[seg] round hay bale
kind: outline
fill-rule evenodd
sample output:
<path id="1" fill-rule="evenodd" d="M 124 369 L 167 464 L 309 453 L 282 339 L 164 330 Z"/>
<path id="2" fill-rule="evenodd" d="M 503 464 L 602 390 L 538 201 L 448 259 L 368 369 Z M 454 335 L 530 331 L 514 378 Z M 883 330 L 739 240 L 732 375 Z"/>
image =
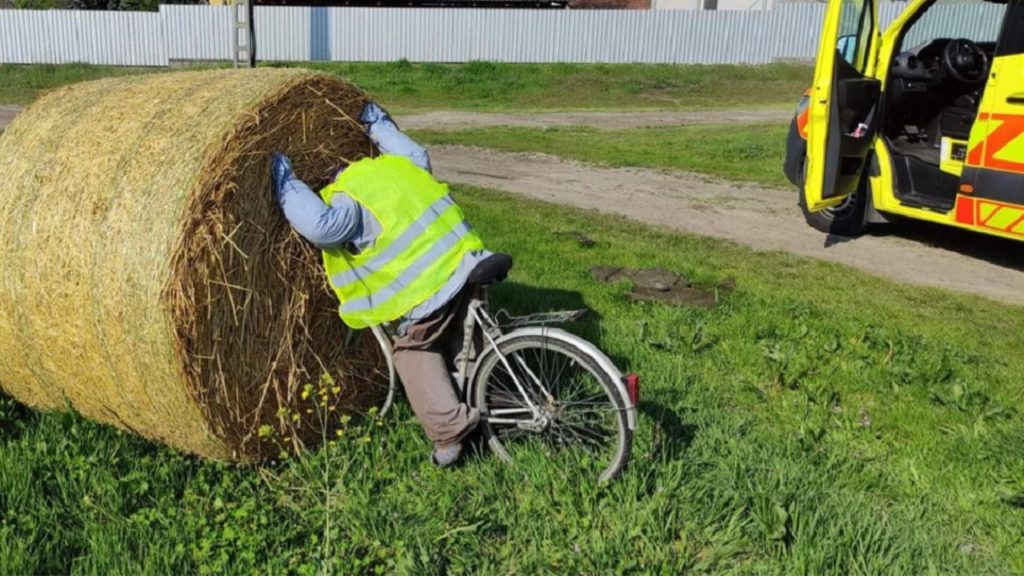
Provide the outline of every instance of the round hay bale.
<path id="1" fill-rule="evenodd" d="M 46 409 L 72 407 L 82 414 L 202 456 L 249 461 L 290 451 L 320 437 L 338 411 L 363 405 L 379 360 L 367 346 L 345 356 L 343 325 L 323 275 L 318 252 L 291 231 L 274 200 L 269 171 L 269 153 L 280 150 L 292 157 L 297 174 L 315 188 L 326 184 L 340 164 L 375 152 L 356 119 L 368 97 L 356 87 L 338 79 L 301 70 L 260 69 L 165 73 L 83 83 L 49 92 L 20 115 L 0 138 L 0 386 L 23 404 Z M 302 394 L 308 384 L 323 394 Z"/>

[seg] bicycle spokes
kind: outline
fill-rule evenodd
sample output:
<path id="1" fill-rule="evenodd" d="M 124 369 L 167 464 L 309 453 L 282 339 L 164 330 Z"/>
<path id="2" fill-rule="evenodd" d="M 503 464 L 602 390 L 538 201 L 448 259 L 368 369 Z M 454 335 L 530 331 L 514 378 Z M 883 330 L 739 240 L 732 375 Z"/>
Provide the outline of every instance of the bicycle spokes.
<path id="1" fill-rule="evenodd" d="M 609 401 L 607 393 L 599 380 L 581 364 L 567 355 L 543 348 L 529 348 L 508 354 L 509 361 L 496 367 L 492 374 L 486 397 L 489 421 L 503 441 L 517 439 L 529 433 L 540 433 L 546 442 L 558 446 L 584 447 L 598 450 L 606 449 L 609 440 L 616 438 L 619 409 Z M 537 413 L 533 413 L 531 405 L 536 407 Z"/>

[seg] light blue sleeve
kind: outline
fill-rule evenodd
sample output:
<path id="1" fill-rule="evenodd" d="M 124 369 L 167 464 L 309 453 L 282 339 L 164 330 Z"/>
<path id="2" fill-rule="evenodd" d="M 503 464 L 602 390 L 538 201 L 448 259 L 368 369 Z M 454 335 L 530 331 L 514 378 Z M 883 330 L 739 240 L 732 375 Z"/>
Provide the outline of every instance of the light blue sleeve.
<path id="1" fill-rule="evenodd" d="M 387 154 L 405 156 L 425 171 L 432 172 L 429 156 L 425 148 L 417 143 L 407 135 L 400 131 L 391 119 L 385 112 L 375 116 L 369 124 L 368 131 L 369 136 L 383 153 Z"/>
<path id="2" fill-rule="evenodd" d="M 357 203 L 345 194 L 334 194 L 330 207 L 303 182 L 292 175 L 278 187 L 277 199 L 287 220 L 299 234 L 321 249 L 340 247 L 358 237 L 361 232 L 361 213 Z"/>

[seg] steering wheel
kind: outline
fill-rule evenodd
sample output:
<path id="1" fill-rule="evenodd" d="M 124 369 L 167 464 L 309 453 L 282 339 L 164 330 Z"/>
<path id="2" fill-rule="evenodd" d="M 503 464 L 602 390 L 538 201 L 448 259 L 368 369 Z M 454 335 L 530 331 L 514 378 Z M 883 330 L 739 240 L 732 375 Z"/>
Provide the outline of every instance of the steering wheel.
<path id="1" fill-rule="evenodd" d="M 961 39 L 949 41 L 943 52 L 943 62 L 944 66 L 951 76 L 958 81 L 968 84 L 978 84 L 985 80 L 989 69 L 989 56 L 978 44 L 968 39 Z"/>

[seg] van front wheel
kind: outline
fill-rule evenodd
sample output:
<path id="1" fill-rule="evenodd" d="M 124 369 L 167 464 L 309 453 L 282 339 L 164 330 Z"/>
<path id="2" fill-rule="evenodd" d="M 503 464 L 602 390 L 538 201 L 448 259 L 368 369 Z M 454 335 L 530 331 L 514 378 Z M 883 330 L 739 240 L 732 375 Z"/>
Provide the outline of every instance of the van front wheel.
<path id="1" fill-rule="evenodd" d="M 823 233 L 845 236 L 856 236 L 862 234 L 869 226 L 865 219 L 867 193 L 866 178 L 857 191 L 850 195 L 841 203 L 835 206 L 811 213 L 807 208 L 801 180 L 799 191 L 799 206 L 807 223 L 813 228 Z"/>

